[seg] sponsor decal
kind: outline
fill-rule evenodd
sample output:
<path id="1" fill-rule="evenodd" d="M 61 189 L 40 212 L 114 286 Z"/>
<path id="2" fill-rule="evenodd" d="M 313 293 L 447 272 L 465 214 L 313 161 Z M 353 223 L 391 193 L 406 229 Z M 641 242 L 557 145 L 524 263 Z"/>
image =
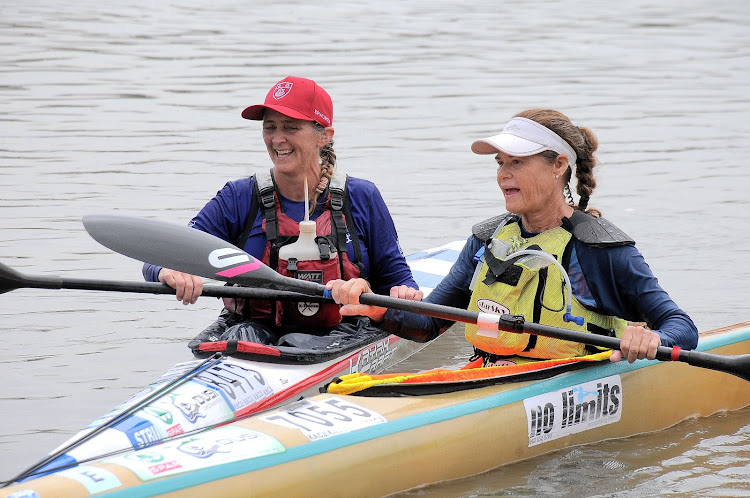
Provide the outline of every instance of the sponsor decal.
<path id="1" fill-rule="evenodd" d="M 125 434 L 134 448 L 142 448 L 158 442 L 161 438 L 158 430 L 151 421 L 136 415 L 133 415 L 116 424 L 113 428 Z"/>
<path id="2" fill-rule="evenodd" d="M 166 433 L 167 431 L 167 435 L 171 438 L 183 433 L 184 433 L 184 430 L 180 423 L 176 425 L 168 428 L 167 427 Z"/>
<path id="3" fill-rule="evenodd" d="M 222 406 L 226 405 L 221 395 L 213 389 L 203 386 L 199 386 L 203 388 L 198 392 L 185 392 L 175 393 L 172 397 L 172 403 L 181 413 L 189 423 L 196 424 L 200 419 L 204 419 L 205 425 L 209 425 L 217 415 L 223 420 L 219 412 Z"/>
<path id="4" fill-rule="evenodd" d="M 499 315 L 510 314 L 510 311 L 507 307 L 492 300 L 484 298 L 486 299 L 479 299 L 476 304 L 480 311 L 487 313 Z"/>
<path id="5" fill-rule="evenodd" d="M 523 400 L 526 411 L 529 441 L 529 447 L 572 434 L 581 432 L 620 421 L 622 407 L 622 384 L 619 376 L 610 376 Z"/>
<path id="6" fill-rule="evenodd" d="M 318 440 L 370 426 L 387 422 L 386 418 L 376 412 L 347 401 L 337 398 L 333 398 L 322 401 L 305 400 L 289 405 L 284 409 L 262 417 L 266 421 L 289 428 L 298 429 L 310 440 Z"/>
<path id="7" fill-rule="evenodd" d="M 289 94 L 293 86 L 293 82 L 279 82 L 276 86 L 272 95 L 275 100 L 279 100 Z"/>
<path id="8" fill-rule="evenodd" d="M 314 270 L 298 270 L 295 274 L 295 278 L 302 280 L 314 282 L 321 284 L 323 283 L 323 272 Z M 297 309 L 300 314 L 308 317 L 313 316 L 320 310 L 320 304 L 312 302 L 297 302 Z"/>
<path id="9" fill-rule="evenodd" d="M 206 459 L 220 453 L 229 454 L 234 444 L 255 444 L 255 440 L 261 438 L 264 434 L 252 431 L 220 438 L 208 439 L 197 437 L 189 438 L 176 447 L 178 451 L 192 456 L 196 458 Z"/>
<path id="10" fill-rule="evenodd" d="M 110 471 L 97 467 L 81 465 L 77 467 L 59 472 L 57 475 L 75 480 L 81 484 L 87 489 L 89 493 L 94 494 L 113 489 L 122 485 L 121 481 Z"/>
<path id="11" fill-rule="evenodd" d="M 25 489 L 27 490 L 23 490 L 15 492 L 6 496 L 6 498 L 40 498 L 40 496 L 35 490 L 29 489 Z"/>
<path id="12" fill-rule="evenodd" d="M 297 308 L 300 314 L 304 316 L 313 316 L 319 311 L 320 307 L 320 303 L 308 302 L 297 302 Z"/>
<path id="13" fill-rule="evenodd" d="M 296 278 L 301 280 L 310 281 L 322 284 L 323 282 L 323 272 L 319 270 L 297 270 L 295 276 Z"/>
<path id="14" fill-rule="evenodd" d="M 127 468 L 137 475 L 140 480 L 145 481 L 252 458 L 284 452 L 286 448 L 276 438 L 260 432 L 236 426 L 224 426 L 197 435 L 186 440 L 174 440 L 147 450 L 138 450 L 128 454 L 114 457 L 103 461 Z"/>
<path id="15" fill-rule="evenodd" d="M 314 113 L 319 116 L 324 120 L 330 125 L 331 123 L 331 121 L 329 117 L 322 113 L 317 109 L 316 110 L 315 108 Z"/>
<path id="16" fill-rule="evenodd" d="M 132 438 L 137 442 L 133 447 L 144 447 L 159 441 L 159 436 L 154 426 L 151 425 L 140 430 L 134 432 Z"/>
<path id="17" fill-rule="evenodd" d="M 361 372 L 364 373 L 378 369 L 392 356 L 393 352 L 390 348 L 390 337 L 371 345 L 366 349 L 349 358 L 350 367 L 349 373 Z"/>
<path id="18" fill-rule="evenodd" d="M 161 462 L 165 459 L 163 455 L 157 451 L 151 450 L 141 450 L 134 453 L 128 454 L 123 457 L 124 458 L 135 461 L 145 464 L 151 464 Z"/>
<path id="19" fill-rule="evenodd" d="M 216 268 L 226 268 L 232 266 L 226 270 L 216 273 L 216 275 L 230 278 L 235 276 L 255 270 L 261 267 L 262 263 L 246 253 L 236 248 L 221 248 L 213 251 L 208 255 L 208 260 L 211 265 Z"/>
<path id="20" fill-rule="evenodd" d="M 148 406 L 142 409 L 144 413 L 152 416 L 164 423 L 168 425 L 173 423 L 173 417 L 171 412 L 152 406 Z"/>
<path id="21" fill-rule="evenodd" d="M 273 394 L 275 390 L 269 384 L 260 371 L 234 363 L 224 361 L 194 377 L 195 381 L 218 392 L 235 412 Z"/>
<path id="22" fill-rule="evenodd" d="M 147 467 L 149 472 L 154 476 L 158 476 L 167 472 L 173 471 L 177 469 L 181 469 L 182 465 L 176 461 L 170 461 L 168 462 L 158 463 L 158 464 Z"/>

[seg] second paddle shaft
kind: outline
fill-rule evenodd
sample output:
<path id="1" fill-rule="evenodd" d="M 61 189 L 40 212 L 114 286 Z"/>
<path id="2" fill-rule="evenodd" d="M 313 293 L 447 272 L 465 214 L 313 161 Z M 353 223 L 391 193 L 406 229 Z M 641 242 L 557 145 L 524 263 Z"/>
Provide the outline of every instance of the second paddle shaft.
<path id="1" fill-rule="evenodd" d="M 359 297 L 361 303 L 370 305 L 396 309 L 448 320 L 485 326 L 489 323 L 496 323 L 499 330 L 518 333 L 528 333 L 581 343 L 617 351 L 620 347 L 620 339 L 596 334 L 526 322 L 522 316 L 506 315 L 499 316 L 486 314 L 473 311 L 418 301 L 410 301 L 366 292 Z M 659 345 L 656 355 L 656 360 L 667 361 L 678 361 L 705 368 L 732 373 L 747 379 L 747 367 L 750 357 L 730 357 L 697 351 L 689 351 Z"/>

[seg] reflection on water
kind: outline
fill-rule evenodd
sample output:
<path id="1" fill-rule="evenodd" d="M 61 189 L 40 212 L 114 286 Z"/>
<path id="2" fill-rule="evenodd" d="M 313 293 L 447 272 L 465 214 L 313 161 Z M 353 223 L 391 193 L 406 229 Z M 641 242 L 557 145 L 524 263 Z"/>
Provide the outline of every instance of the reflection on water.
<path id="1" fill-rule="evenodd" d="M 270 166 L 257 124 L 240 119 L 240 109 L 263 98 L 270 84 L 291 73 L 317 79 L 335 98 L 336 151 L 342 170 L 375 181 L 389 204 L 407 253 L 467 237 L 471 225 L 502 210 L 491 158 L 469 153 L 470 141 L 495 132 L 512 114 L 526 108 L 546 106 L 560 109 L 599 135 L 601 168 L 592 204 L 632 236 L 664 286 L 703 330 L 748 319 L 750 232 L 747 228 L 749 177 L 744 164 L 750 151 L 747 90 L 750 71 L 750 12 L 741 1 L 628 2 L 613 10 L 570 1 L 518 3 L 397 2 L 392 0 L 325 7 L 295 0 L 277 5 L 227 0 L 201 4 L 58 2 L 38 0 L 4 5 L 0 25 L 0 95 L 3 101 L 0 182 L 0 260 L 25 273 L 130 280 L 140 279 L 140 265 L 100 247 L 88 237 L 79 221 L 84 214 L 113 211 L 185 222 L 227 181 Z M 184 343 L 215 316 L 217 302 L 209 299 L 187 309 L 167 298 L 70 291 L 18 290 L 0 296 L 0 370 L 5 385 L 0 400 L 0 479 L 26 466 L 188 355 Z M 523 462 L 477 478 L 430 488 L 429 494 L 472 495 L 507 493 L 548 494 L 564 489 L 570 494 L 591 495 L 590 480 L 600 479 L 602 494 L 657 489 L 693 494 L 741 491 L 735 484 L 749 473 L 747 410 L 679 426 L 664 434 L 640 437 Z M 458 363 L 467 350 L 459 332 L 440 339 L 412 365 L 416 369 Z M 679 440 L 670 460 L 650 449 L 671 448 L 669 440 Z"/>

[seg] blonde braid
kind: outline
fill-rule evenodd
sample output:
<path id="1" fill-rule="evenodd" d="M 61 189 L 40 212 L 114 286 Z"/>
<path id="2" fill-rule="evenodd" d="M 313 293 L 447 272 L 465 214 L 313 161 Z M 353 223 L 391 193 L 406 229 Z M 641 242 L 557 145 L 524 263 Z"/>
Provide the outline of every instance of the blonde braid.
<path id="1" fill-rule="evenodd" d="M 309 214 L 312 215 L 315 210 L 319 197 L 326 189 L 335 170 L 336 164 L 336 155 L 333 146 L 332 140 L 321 148 L 320 153 L 321 175 L 320 180 L 313 193 L 312 199 L 310 201 Z M 324 128 L 316 122 L 313 122 L 314 127 L 320 132 L 324 132 Z"/>

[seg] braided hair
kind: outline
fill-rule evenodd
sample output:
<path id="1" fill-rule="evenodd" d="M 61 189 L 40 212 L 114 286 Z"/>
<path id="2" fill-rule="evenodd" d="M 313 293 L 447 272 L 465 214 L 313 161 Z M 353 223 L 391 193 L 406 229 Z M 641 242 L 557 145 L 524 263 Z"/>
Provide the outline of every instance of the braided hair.
<path id="1" fill-rule="evenodd" d="M 336 165 L 336 154 L 333 147 L 333 141 L 330 141 L 320 149 L 321 176 L 318 184 L 313 192 L 312 198 L 310 201 L 310 216 L 314 212 L 320 195 L 326 190 L 334 173 Z M 326 129 L 317 122 L 312 122 L 315 130 L 321 133 Z"/>

